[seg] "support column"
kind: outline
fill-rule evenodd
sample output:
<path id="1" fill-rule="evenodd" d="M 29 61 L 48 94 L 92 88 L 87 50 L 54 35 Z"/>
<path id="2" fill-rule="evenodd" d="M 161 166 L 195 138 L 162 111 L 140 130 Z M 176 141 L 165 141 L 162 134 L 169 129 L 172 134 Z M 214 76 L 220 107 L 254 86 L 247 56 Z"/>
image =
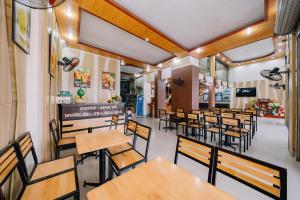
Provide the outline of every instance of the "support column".
<path id="1" fill-rule="evenodd" d="M 172 70 L 172 80 L 180 78 L 184 81 L 183 85 L 178 85 L 174 83 L 172 83 L 172 96 L 171 105 L 173 112 L 177 108 L 184 108 L 185 112 L 191 112 L 193 108 L 194 109 L 199 109 L 199 67 L 191 65 L 188 66 L 179 68 Z"/>
<path id="2" fill-rule="evenodd" d="M 154 104 L 155 110 L 154 117 L 157 118 L 158 116 L 158 110 L 159 102 L 159 98 L 162 98 L 158 95 L 160 95 L 159 88 L 160 90 L 159 83 L 161 79 L 161 70 L 157 70 L 155 74 L 155 106 Z"/>
<path id="3" fill-rule="evenodd" d="M 208 88 L 209 92 L 208 107 L 211 108 L 215 107 L 215 84 L 211 85 L 209 85 Z M 215 74 L 215 69 L 216 65 L 215 56 L 211 56 L 210 59 L 210 75 L 215 81 L 216 72 Z"/>

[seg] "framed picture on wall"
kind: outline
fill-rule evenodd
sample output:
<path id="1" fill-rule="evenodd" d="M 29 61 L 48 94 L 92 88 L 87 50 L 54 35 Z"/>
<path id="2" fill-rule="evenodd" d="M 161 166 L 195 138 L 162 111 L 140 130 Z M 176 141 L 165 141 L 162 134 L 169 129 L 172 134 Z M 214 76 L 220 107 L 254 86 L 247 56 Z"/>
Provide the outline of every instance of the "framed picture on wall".
<path id="1" fill-rule="evenodd" d="M 89 88 L 91 87 L 91 76 L 90 69 L 82 67 L 78 67 L 74 72 L 74 87 L 78 87 Z"/>
<path id="2" fill-rule="evenodd" d="M 107 72 L 102 72 L 102 89 L 109 89 L 114 90 L 115 88 L 115 73 Z"/>
<path id="3" fill-rule="evenodd" d="M 13 36 L 13 40 L 16 45 L 22 49 L 25 53 L 29 54 L 30 50 L 30 36 L 31 16 L 31 9 L 18 3 L 15 1 L 13 1 L 13 7 L 12 11 L 13 17 L 12 22 L 13 20 L 12 26 Z"/>
<path id="4" fill-rule="evenodd" d="M 57 50 L 56 46 L 57 47 L 56 41 L 54 37 L 54 34 L 51 32 L 50 31 L 49 38 L 49 74 L 53 77 L 57 76 L 56 75 L 57 63 L 57 56 L 56 54 Z"/>

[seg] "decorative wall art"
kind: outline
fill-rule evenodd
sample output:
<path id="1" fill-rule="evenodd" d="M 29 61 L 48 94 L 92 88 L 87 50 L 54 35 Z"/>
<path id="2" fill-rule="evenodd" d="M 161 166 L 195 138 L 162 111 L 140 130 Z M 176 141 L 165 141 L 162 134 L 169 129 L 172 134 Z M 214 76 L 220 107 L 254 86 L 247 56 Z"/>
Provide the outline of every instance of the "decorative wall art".
<path id="1" fill-rule="evenodd" d="M 57 65 L 57 41 L 56 41 L 53 33 L 51 32 L 50 31 L 49 38 L 49 74 L 53 77 L 57 76 L 56 75 Z"/>
<path id="2" fill-rule="evenodd" d="M 13 21 L 12 25 L 13 33 L 13 40 L 17 46 L 19 46 L 25 53 L 29 54 L 30 50 L 30 36 L 31 16 L 31 9 L 18 3 L 14 1 L 13 2 Z"/>
<path id="3" fill-rule="evenodd" d="M 102 72 L 102 89 L 107 89 L 114 90 L 115 88 L 115 73 L 107 72 Z"/>
<path id="4" fill-rule="evenodd" d="M 74 74 L 74 87 L 90 88 L 91 86 L 91 77 L 90 70 L 89 68 L 79 67 L 75 69 Z"/>

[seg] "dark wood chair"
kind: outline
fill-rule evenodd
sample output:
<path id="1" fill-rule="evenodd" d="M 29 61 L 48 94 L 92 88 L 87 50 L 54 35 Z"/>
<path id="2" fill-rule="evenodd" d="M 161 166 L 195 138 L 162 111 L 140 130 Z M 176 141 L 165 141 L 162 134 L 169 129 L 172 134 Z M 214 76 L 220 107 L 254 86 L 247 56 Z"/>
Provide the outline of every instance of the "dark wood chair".
<path id="1" fill-rule="evenodd" d="M 218 172 L 227 176 L 258 191 L 274 199 L 281 200 L 287 200 L 287 170 L 281 167 L 240 154 L 226 150 L 215 148 L 215 164 L 214 169 L 212 175 L 212 184 L 216 185 L 217 175 Z"/>
<path id="2" fill-rule="evenodd" d="M 55 157 L 56 159 L 60 158 L 60 151 L 68 150 L 71 149 L 75 149 L 76 147 L 76 142 L 74 137 L 70 138 L 60 138 L 60 135 L 58 131 L 57 123 L 56 123 L 55 119 L 54 119 L 50 121 L 49 125 L 50 131 L 52 135 L 55 145 Z"/>
<path id="3" fill-rule="evenodd" d="M 218 134 L 219 136 L 219 146 L 221 146 L 221 142 L 222 142 L 221 138 L 221 134 L 222 130 L 220 125 L 220 121 L 218 117 L 214 116 L 204 116 L 204 125 L 205 123 L 204 130 L 204 142 L 206 142 L 207 134 L 208 133 L 212 134 L 211 135 L 211 142 L 213 141 L 213 137 L 215 140 L 215 135 Z"/>
<path id="4" fill-rule="evenodd" d="M 225 135 L 225 145 L 231 146 L 233 145 L 237 145 L 239 148 L 239 153 L 241 153 L 242 141 L 244 141 L 244 153 L 246 149 L 246 146 L 247 134 L 243 132 L 242 132 L 241 128 L 242 129 L 240 121 L 240 119 L 228 118 L 221 117 L 221 123 L 222 127 L 225 126 L 227 126 L 226 127 L 225 131 L 222 132 L 222 136 Z M 239 141 L 239 143 L 233 143 L 231 142 L 231 138 L 237 138 Z"/>
<path id="5" fill-rule="evenodd" d="M 19 155 L 17 148 L 15 143 L 12 143 L 0 150 L 0 200 L 6 200 L 2 187 L 10 177 L 11 178 L 13 173 L 21 178 L 21 184 L 15 184 L 15 186 L 21 188 L 15 188 L 18 193 L 13 195 L 18 197 L 17 199 L 27 200 L 40 199 L 66 199 L 73 196 L 75 199 L 80 200 L 80 194 L 76 164 L 74 169 L 60 174 L 51 176 L 37 182 L 29 182 L 25 174 L 25 170 L 20 162 L 22 155 Z M 16 169 L 18 173 L 14 173 Z"/>
<path id="6" fill-rule="evenodd" d="M 213 158 L 214 153 L 214 147 L 210 145 L 182 136 L 178 136 L 174 162 L 174 164 L 177 164 L 178 160 L 178 155 L 180 154 L 193 160 L 209 168 L 207 182 L 211 183 L 212 181 Z"/>
<path id="7" fill-rule="evenodd" d="M 67 171 L 75 170 L 76 160 L 74 156 L 70 156 L 63 158 L 55 160 L 39 163 L 37 157 L 31 137 L 30 133 L 26 132 L 17 139 L 16 142 L 17 151 L 20 156 L 20 160 L 24 170 L 26 178 L 27 178 L 29 182 L 36 182 L 40 180 L 46 179 L 52 176 L 67 172 Z M 31 166 L 27 166 L 28 162 L 27 165 L 25 161 L 26 157 L 31 153 L 34 163 L 33 167 Z M 28 174 L 28 170 L 31 168 L 33 169 Z"/>
<path id="8" fill-rule="evenodd" d="M 185 134 L 186 130 L 185 130 L 187 126 L 187 121 L 186 114 L 182 112 L 176 112 L 176 116 L 175 114 L 176 120 L 176 135 L 178 135 L 178 131 L 180 126 L 181 126 L 183 130 L 183 134 Z"/>
<path id="9" fill-rule="evenodd" d="M 122 172 L 130 168 L 134 168 L 137 165 L 144 162 L 147 162 L 148 152 L 150 143 L 151 133 L 151 128 L 147 126 L 141 124 L 137 124 L 136 131 L 134 134 L 133 147 L 132 149 L 115 154 L 109 157 L 112 165 L 111 167 L 117 176 L 121 175 Z M 139 138 L 146 141 L 146 146 L 144 155 L 138 151 L 136 149 L 136 142 L 138 138 Z"/>
<path id="10" fill-rule="evenodd" d="M 166 110 L 164 109 L 159 109 L 159 129 L 160 131 L 161 123 L 161 122 L 165 122 L 165 127 L 162 128 L 165 128 L 166 133 L 167 132 L 168 122 L 171 123 Z"/>

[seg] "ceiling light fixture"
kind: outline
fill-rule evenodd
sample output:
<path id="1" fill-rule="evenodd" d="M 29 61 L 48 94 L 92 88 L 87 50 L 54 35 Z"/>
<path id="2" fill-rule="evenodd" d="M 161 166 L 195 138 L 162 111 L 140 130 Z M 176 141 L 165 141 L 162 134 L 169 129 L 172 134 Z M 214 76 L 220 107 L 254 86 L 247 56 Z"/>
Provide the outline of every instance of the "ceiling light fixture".
<path id="1" fill-rule="evenodd" d="M 175 63 L 173 64 L 178 64 L 179 63 L 179 59 L 178 58 L 174 58 L 173 62 Z"/>
<path id="2" fill-rule="evenodd" d="M 223 57 L 222 60 L 225 61 L 227 59 Z"/>
<path id="3" fill-rule="evenodd" d="M 249 27 L 247 28 L 246 29 L 246 34 L 249 35 L 250 35 L 252 31 L 250 27 Z"/>
<path id="4" fill-rule="evenodd" d="M 121 66 L 125 65 L 125 63 L 122 59 L 121 62 Z"/>
<path id="5" fill-rule="evenodd" d="M 146 71 L 149 72 L 150 70 L 150 66 L 148 64 L 147 67 Z"/>
<path id="6" fill-rule="evenodd" d="M 274 59 L 276 57 L 273 56 L 270 58 Z"/>
<path id="7" fill-rule="evenodd" d="M 284 44 L 282 43 L 278 43 L 278 46 L 282 46 Z"/>
<path id="8" fill-rule="evenodd" d="M 72 18 L 73 16 L 73 14 L 71 10 L 69 9 L 67 9 L 65 13 L 67 17 Z"/>
<path id="9" fill-rule="evenodd" d="M 230 64 L 230 61 L 227 61 L 227 64 Z"/>
<path id="10" fill-rule="evenodd" d="M 149 38 L 145 38 L 145 41 L 148 42 L 149 42 Z"/>
<path id="11" fill-rule="evenodd" d="M 220 56 L 220 53 L 218 53 L 217 56 Z"/>
<path id="12" fill-rule="evenodd" d="M 278 52 L 282 52 L 282 49 L 279 49 Z"/>
<path id="13" fill-rule="evenodd" d="M 201 52 L 201 48 L 197 48 L 196 51 L 196 53 L 200 53 Z"/>
<path id="14" fill-rule="evenodd" d="M 157 65 L 159 66 L 157 67 L 160 67 L 161 69 L 162 65 L 161 63 Z"/>
<path id="15" fill-rule="evenodd" d="M 74 38 L 72 33 L 70 32 L 68 35 L 68 39 L 71 40 L 75 39 Z"/>

